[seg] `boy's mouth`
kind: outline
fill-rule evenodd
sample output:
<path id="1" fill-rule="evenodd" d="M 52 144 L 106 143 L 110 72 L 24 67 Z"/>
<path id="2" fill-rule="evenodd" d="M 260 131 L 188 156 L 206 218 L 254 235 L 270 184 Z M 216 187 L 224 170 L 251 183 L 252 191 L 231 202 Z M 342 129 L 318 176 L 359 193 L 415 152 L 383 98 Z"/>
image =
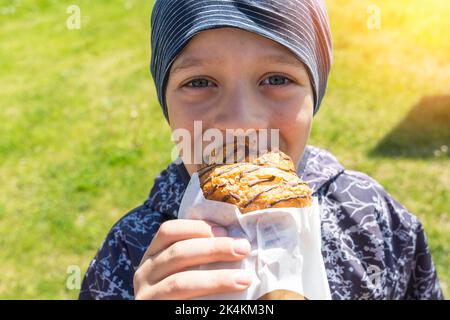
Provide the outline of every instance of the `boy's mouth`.
<path id="1" fill-rule="evenodd" d="M 227 164 L 239 162 L 250 162 L 267 152 L 281 150 L 280 145 L 285 141 L 280 141 L 280 129 L 230 129 L 222 130 L 215 128 L 210 128 L 203 130 L 201 121 L 195 121 L 194 124 L 193 132 L 183 128 L 176 129 L 172 133 L 172 140 L 176 142 L 177 153 L 173 153 L 182 158 L 185 165 L 189 165 L 198 170 L 206 166 L 214 164 Z"/>
<path id="2" fill-rule="evenodd" d="M 227 164 L 243 162 L 251 162 L 260 156 L 271 151 L 279 150 L 278 146 L 274 146 L 268 145 L 259 146 L 257 142 L 246 139 L 242 140 L 242 139 L 235 138 L 233 143 L 225 143 L 222 145 L 213 148 L 211 152 L 204 155 L 204 163 L 201 164 L 198 169 L 201 169 L 212 165 L 223 164 Z"/>

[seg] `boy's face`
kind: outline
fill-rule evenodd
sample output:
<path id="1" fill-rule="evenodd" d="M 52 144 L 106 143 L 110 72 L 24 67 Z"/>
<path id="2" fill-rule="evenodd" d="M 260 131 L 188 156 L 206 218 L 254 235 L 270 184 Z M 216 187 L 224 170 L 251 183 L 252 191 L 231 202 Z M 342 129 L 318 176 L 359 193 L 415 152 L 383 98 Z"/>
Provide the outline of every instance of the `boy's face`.
<path id="1" fill-rule="evenodd" d="M 192 38 L 173 64 L 168 79 L 166 98 L 171 129 L 187 129 L 192 137 L 192 155 L 194 151 L 194 140 L 202 138 L 194 135 L 194 121 L 202 121 L 202 131 L 215 127 L 225 134 L 227 129 L 253 129 L 257 131 L 261 129 L 279 129 L 279 149 L 291 157 L 297 166 L 301 158 L 309 136 L 313 114 L 314 97 L 307 71 L 301 61 L 285 47 L 275 42 L 251 32 L 235 28 L 220 28 L 201 32 Z M 191 175 L 201 167 L 183 159 L 188 171 Z"/>

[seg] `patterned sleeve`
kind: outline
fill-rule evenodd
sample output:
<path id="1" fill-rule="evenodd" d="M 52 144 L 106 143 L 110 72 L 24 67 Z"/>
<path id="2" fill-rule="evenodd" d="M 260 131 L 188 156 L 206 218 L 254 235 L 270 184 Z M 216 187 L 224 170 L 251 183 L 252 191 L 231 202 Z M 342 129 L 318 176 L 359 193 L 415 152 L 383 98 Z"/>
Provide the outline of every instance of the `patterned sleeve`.
<path id="1" fill-rule="evenodd" d="M 372 178 L 364 175 L 374 186 L 377 192 L 383 200 L 387 212 L 389 212 L 389 219 L 391 228 L 393 256 L 398 263 L 404 269 L 404 278 L 401 282 L 405 284 L 398 287 L 404 287 L 404 291 L 402 295 L 398 294 L 395 298 L 408 299 L 443 299 L 443 295 L 426 237 L 425 231 L 419 218 L 412 214 L 405 206 L 400 203 L 376 181 Z"/>
<path id="2" fill-rule="evenodd" d="M 408 299 L 443 299 L 436 271 L 421 222 L 404 206 L 396 200 L 374 179 L 360 172 L 345 170 L 343 173 L 320 191 L 323 200 L 322 233 L 323 240 L 322 249 L 333 299 L 387 299 L 391 300 Z"/>
<path id="3" fill-rule="evenodd" d="M 401 255 L 401 260 L 405 261 L 410 260 L 405 265 L 410 266 L 406 272 L 409 276 L 405 281 L 405 293 L 403 299 L 425 300 L 443 299 L 443 295 L 438 278 L 437 273 L 428 244 L 425 231 L 419 218 L 414 215 L 404 206 L 395 199 L 383 188 L 376 182 L 374 182 L 383 198 L 391 215 L 391 220 L 411 220 L 412 222 L 407 229 L 405 224 L 402 230 L 398 228 L 399 224 L 394 223 L 393 232 L 397 241 L 397 247 L 400 248 Z M 406 242 L 404 238 L 409 239 Z M 409 246 L 409 249 L 404 249 Z"/>
<path id="4" fill-rule="evenodd" d="M 417 234 L 413 266 L 406 293 L 405 299 L 422 300 L 440 300 L 444 298 L 443 295 L 429 249 L 425 232 L 420 223 L 420 225 L 416 233 Z"/>
<path id="5" fill-rule="evenodd" d="M 120 234 L 116 233 L 110 232 L 101 247 L 96 256 L 92 261 L 87 271 L 84 279 L 82 285 L 79 298 L 84 300 L 86 299 L 90 300 L 111 299 L 133 299 L 132 284 L 132 266 L 125 243 L 120 238 Z"/>
<path id="6" fill-rule="evenodd" d="M 84 278 L 78 299 L 85 300 L 130 300 L 134 299 L 133 277 L 143 255 L 160 225 L 166 219 L 159 213 L 151 210 L 143 206 L 135 209 L 121 219 L 111 230 L 101 246 L 95 257 L 90 264 Z"/>

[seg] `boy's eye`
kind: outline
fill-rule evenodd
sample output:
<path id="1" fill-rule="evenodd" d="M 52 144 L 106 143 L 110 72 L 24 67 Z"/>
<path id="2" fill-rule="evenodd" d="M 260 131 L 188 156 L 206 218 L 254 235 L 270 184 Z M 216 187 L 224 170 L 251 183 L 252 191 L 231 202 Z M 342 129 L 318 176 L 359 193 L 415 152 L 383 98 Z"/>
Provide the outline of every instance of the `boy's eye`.
<path id="1" fill-rule="evenodd" d="M 214 84 L 210 81 L 206 79 L 202 78 L 198 78 L 191 81 L 186 84 L 187 87 L 196 88 L 203 88 L 211 86 L 214 86 Z"/>
<path id="2" fill-rule="evenodd" d="M 264 85 L 268 85 L 279 86 L 288 84 L 292 81 L 291 80 L 281 75 L 274 75 L 266 78 L 262 83 Z"/>

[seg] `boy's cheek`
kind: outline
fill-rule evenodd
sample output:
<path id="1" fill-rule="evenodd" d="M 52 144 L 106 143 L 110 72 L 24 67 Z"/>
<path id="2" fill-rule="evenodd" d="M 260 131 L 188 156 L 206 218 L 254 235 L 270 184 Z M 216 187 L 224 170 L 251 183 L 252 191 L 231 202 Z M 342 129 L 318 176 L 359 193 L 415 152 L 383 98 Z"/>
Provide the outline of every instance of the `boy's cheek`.
<path id="1" fill-rule="evenodd" d="M 312 122 L 312 114 L 310 118 L 309 116 L 294 118 L 296 120 L 285 121 L 282 125 L 280 122 L 280 140 L 286 142 L 286 148 L 285 152 L 289 155 L 296 164 L 299 162 L 301 157 L 308 142 L 310 134 Z"/>

